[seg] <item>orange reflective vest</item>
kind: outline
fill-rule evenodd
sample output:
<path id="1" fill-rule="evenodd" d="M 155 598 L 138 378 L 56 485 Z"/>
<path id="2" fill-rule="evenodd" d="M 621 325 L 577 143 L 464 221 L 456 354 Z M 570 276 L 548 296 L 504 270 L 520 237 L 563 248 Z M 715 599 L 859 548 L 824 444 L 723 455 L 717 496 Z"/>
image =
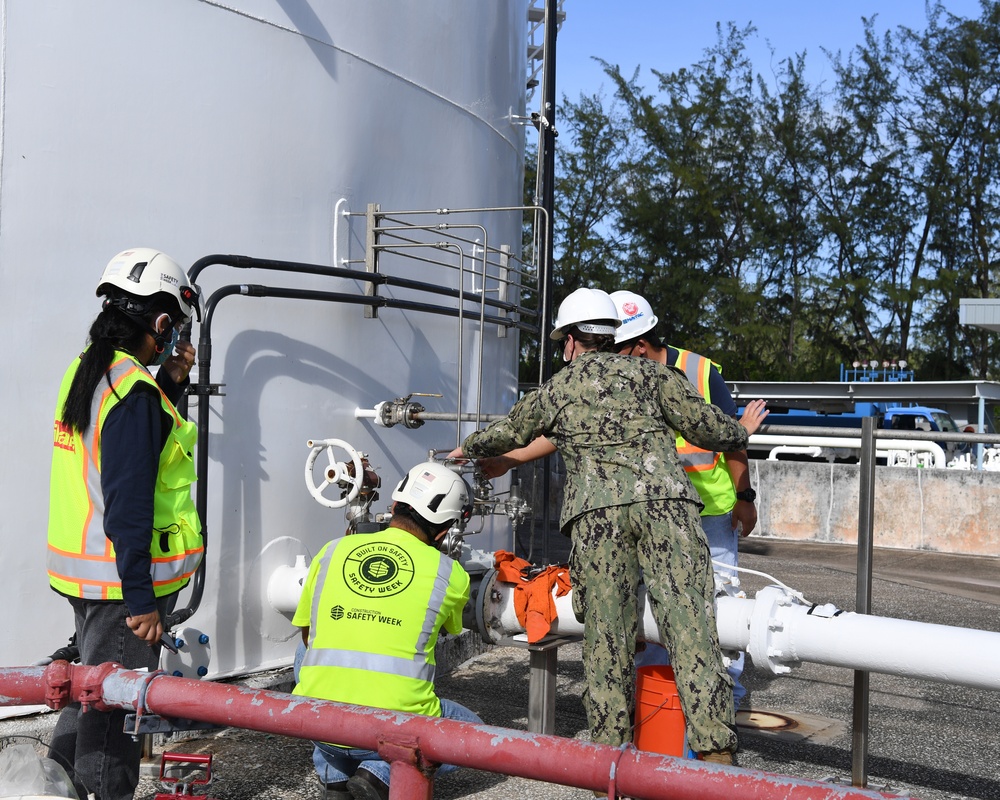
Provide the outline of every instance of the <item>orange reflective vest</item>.
<path id="1" fill-rule="evenodd" d="M 113 545 L 104 530 L 104 498 L 101 483 L 101 431 L 110 411 L 140 382 L 155 387 L 161 398 L 161 406 L 174 422 L 161 455 L 154 494 L 153 529 L 150 533 L 151 571 L 155 596 L 164 596 L 182 589 L 200 564 L 204 549 L 200 521 L 190 494 L 195 475 L 192 453 L 196 439 L 196 425 L 183 419 L 146 369 L 132 355 L 117 351 L 106 379 L 100 380 L 92 402 L 91 426 L 82 434 L 69 429 L 61 422 L 61 412 L 81 359 L 76 359 L 65 374 L 60 389 L 55 418 L 51 478 L 47 565 L 51 587 L 64 595 L 95 600 L 122 600 L 122 591 Z"/>
<path id="2" fill-rule="evenodd" d="M 690 443 L 678 434 L 675 442 L 682 465 L 704 504 L 701 514 L 705 516 L 715 516 L 731 512 L 736 503 L 735 489 L 727 468 L 724 455 L 720 453 L 701 449 Z M 677 348 L 678 356 L 673 365 L 682 370 L 707 403 L 711 403 L 709 380 L 713 361 L 693 352 Z"/>

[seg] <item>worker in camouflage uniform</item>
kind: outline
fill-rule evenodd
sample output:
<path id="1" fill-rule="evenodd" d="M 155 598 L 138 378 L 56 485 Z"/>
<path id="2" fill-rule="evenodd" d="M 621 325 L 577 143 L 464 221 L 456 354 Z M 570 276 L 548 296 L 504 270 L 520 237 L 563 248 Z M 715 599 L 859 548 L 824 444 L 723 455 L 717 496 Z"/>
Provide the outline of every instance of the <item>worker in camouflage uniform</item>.
<path id="1" fill-rule="evenodd" d="M 637 596 L 641 568 L 661 638 L 673 655 L 678 690 L 687 723 L 688 746 L 706 760 L 732 764 L 737 745 L 732 682 L 722 662 L 713 606 L 714 585 L 709 550 L 699 520 L 701 501 L 678 460 L 675 430 L 700 448 L 721 451 L 742 450 L 767 413 L 760 400 L 750 404 L 739 423 L 705 402 L 680 370 L 613 352 L 615 329 L 620 323 L 614 301 L 601 290 L 577 289 L 561 304 L 551 338 L 564 341 L 564 361 L 572 362 L 514 406 L 506 418 L 468 436 L 452 457 L 495 457 L 544 435 L 560 450 L 568 470 L 560 525 L 574 540 L 569 566 L 574 587 L 574 610 L 585 624 L 583 658 L 588 690 L 585 703 L 593 741 L 617 746 L 630 741 L 634 700 L 634 656 L 638 626 Z"/>

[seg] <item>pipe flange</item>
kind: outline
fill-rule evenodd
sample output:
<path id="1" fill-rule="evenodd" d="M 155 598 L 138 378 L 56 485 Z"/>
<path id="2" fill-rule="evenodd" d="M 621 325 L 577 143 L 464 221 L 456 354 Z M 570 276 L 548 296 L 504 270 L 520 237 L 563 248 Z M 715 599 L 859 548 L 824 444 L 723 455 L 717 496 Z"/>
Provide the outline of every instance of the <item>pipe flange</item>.
<path id="1" fill-rule="evenodd" d="M 484 576 L 480 585 L 476 606 L 476 621 L 479 632 L 484 642 L 488 644 L 499 644 L 505 635 L 500 621 L 501 615 L 500 609 L 501 603 L 500 593 L 495 589 L 499 574 L 496 569 L 490 569 Z"/>
<path id="2" fill-rule="evenodd" d="M 409 400 L 409 396 L 402 398 L 397 398 L 392 401 L 383 401 L 374 406 L 376 426 L 391 428 L 398 424 L 402 424 L 409 429 L 419 428 L 424 424 L 423 420 L 417 419 L 416 415 L 426 411 L 420 403 Z"/>
<path id="3" fill-rule="evenodd" d="M 402 421 L 405 427 L 411 429 L 415 429 L 421 427 L 425 421 L 416 418 L 416 415 L 424 412 L 425 408 L 422 404 L 415 402 L 409 402 L 404 405 L 402 411 Z"/>
<path id="4" fill-rule="evenodd" d="M 792 669 L 783 662 L 795 659 L 787 658 L 785 653 L 774 645 L 775 635 L 783 630 L 784 626 L 779 608 L 790 604 L 792 600 L 783 588 L 775 586 L 769 586 L 757 593 L 751 618 L 750 637 L 748 650 L 755 665 L 767 667 L 775 675 L 788 674 Z"/>

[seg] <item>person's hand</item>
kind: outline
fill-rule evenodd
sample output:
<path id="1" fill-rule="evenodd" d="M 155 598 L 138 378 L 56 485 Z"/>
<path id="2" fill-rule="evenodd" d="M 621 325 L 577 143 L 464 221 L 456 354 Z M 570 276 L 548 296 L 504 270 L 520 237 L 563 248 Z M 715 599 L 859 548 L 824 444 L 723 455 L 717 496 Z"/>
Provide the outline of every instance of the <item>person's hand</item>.
<path id="1" fill-rule="evenodd" d="M 732 511 L 731 518 L 734 530 L 740 531 L 740 536 L 744 537 L 749 536 L 754 529 L 757 523 L 757 510 L 755 504 L 748 501 L 738 500 Z"/>
<path id="2" fill-rule="evenodd" d="M 186 341 L 179 341 L 175 347 L 175 351 L 163 363 L 160 368 L 166 370 L 168 374 L 175 383 L 179 384 L 186 380 L 194 364 L 196 351 L 193 345 Z"/>
<path id="3" fill-rule="evenodd" d="M 748 435 L 754 434 L 763 422 L 769 412 L 766 408 L 766 400 L 752 400 L 746 407 L 742 416 L 740 417 L 739 422 L 747 431 Z"/>
<path id="4" fill-rule="evenodd" d="M 519 465 L 516 460 L 505 455 L 476 459 L 476 464 L 483 476 L 489 479 L 500 477 L 513 467 Z M 464 463 L 468 461 L 461 447 L 458 447 L 451 451 L 446 458 L 450 461 L 460 461 Z"/>
<path id="5" fill-rule="evenodd" d="M 126 617 L 126 623 L 135 635 L 146 642 L 151 645 L 158 643 L 164 631 L 158 611 L 155 610 L 146 614 Z"/>
<path id="6" fill-rule="evenodd" d="M 497 478 L 505 474 L 511 469 L 521 465 L 520 461 L 507 455 L 500 455 L 500 456 L 481 458 L 476 461 L 478 468 L 484 476 L 490 479 Z"/>

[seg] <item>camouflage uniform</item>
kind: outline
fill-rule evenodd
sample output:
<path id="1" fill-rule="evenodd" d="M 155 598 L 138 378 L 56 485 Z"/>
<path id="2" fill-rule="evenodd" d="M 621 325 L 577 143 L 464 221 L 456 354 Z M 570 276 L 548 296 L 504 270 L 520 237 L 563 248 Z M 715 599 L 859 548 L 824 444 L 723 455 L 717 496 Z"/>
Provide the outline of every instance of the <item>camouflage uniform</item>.
<path id="1" fill-rule="evenodd" d="M 731 681 L 722 663 L 712 602 L 713 583 L 709 552 L 699 521 L 701 502 L 678 460 L 674 431 L 701 448 L 726 452 L 747 448 L 746 429 L 705 401 L 681 372 L 651 360 L 591 351 L 579 356 L 536 391 L 522 398 L 505 418 L 466 438 L 462 450 L 470 457 L 498 455 L 544 435 L 560 450 L 568 470 L 560 525 L 575 541 L 571 560 L 576 610 L 585 620 L 584 659 L 589 694 L 585 700 L 593 741 L 616 745 L 631 741 L 631 714 L 634 703 L 634 651 L 638 625 L 637 592 L 641 567 L 661 635 L 674 657 L 674 668 L 688 727 L 688 745 L 697 752 L 736 749 Z"/>

